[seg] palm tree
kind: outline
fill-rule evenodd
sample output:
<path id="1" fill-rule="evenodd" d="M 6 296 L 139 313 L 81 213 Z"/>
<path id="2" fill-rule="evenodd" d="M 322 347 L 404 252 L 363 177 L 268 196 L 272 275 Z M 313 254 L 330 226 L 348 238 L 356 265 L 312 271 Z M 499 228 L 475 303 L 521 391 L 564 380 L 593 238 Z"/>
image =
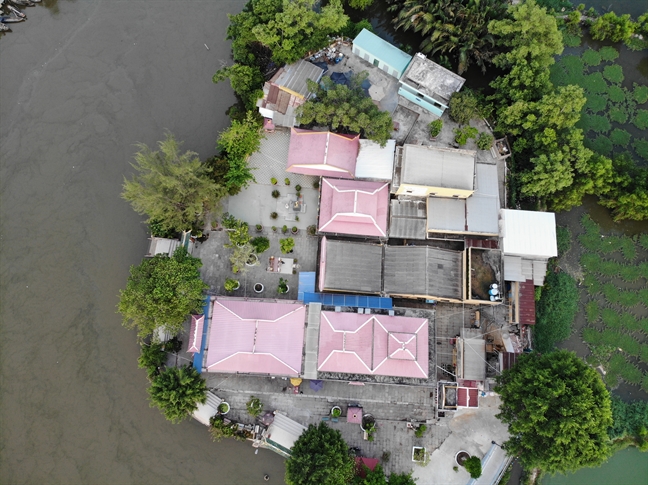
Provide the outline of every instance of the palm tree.
<path id="1" fill-rule="evenodd" d="M 189 365 L 181 368 L 172 367 L 167 369 L 154 378 L 148 391 L 152 407 L 158 407 L 169 421 L 177 423 L 189 416 L 196 410 L 198 405 L 206 402 L 206 382 L 193 367 Z"/>
<path id="2" fill-rule="evenodd" d="M 397 29 L 410 30 L 420 33 L 424 38 L 419 47 L 423 53 L 435 55 L 450 54 L 456 59 L 458 73 L 462 74 L 473 61 L 485 72 L 486 64 L 496 55 L 494 38 L 488 31 L 488 22 L 503 18 L 506 12 L 506 3 L 496 0 L 405 0 L 394 21 Z"/>

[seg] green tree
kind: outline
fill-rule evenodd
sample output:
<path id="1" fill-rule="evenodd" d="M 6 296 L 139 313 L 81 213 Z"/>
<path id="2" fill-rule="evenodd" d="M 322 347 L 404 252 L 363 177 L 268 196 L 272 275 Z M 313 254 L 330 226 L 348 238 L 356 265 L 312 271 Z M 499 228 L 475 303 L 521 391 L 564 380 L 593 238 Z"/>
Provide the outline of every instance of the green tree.
<path id="1" fill-rule="evenodd" d="M 401 474 L 392 473 L 389 477 L 388 481 L 389 485 L 416 485 L 415 479 L 412 476 L 411 472 L 409 473 L 399 473 Z"/>
<path id="2" fill-rule="evenodd" d="M 506 4 L 497 0 L 406 0 L 395 5 L 391 10 L 398 10 L 397 16 L 394 20 L 397 29 L 410 30 L 421 34 L 423 38 L 420 48 L 423 53 L 434 55 L 452 55 L 456 60 L 458 73 L 462 74 L 473 61 L 477 65 L 485 72 L 487 62 L 490 62 L 496 52 L 495 47 L 495 40 L 488 27 L 490 21 L 504 19 L 506 12 Z"/>
<path id="3" fill-rule="evenodd" d="M 384 146 L 390 138 L 394 126 L 389 112 L 381 111 L 365 93 L 361 86 L 362 82 L 367 77 L 367 73 L 363 72 L 352 77 L 351 86 L 335 84 L 329 77 L 323 78 L 321 86 L 311 81 L 307 81 L 310 90 L 316 94 L 316 98 L 308 101 L 298 108 L 298 120 L 300 124 L 326 126 L 333 131 L 347 133 L 357 133 Z"/>
<path id="4" fill-rule="evenodd" d="M 364 477 L 357 475 L 353 478 L 352 485 L 388 485 L 387 477 L 386 477 L 381 465 L 377 464 L 373 471 L 367 467 L 363 465 L 364 469 Z"/>
<path id="5" fill-rule="evenodd" d="M 130 180 L 125 179 L 121 196 L 130 202 L 136 212 L 147 215 L 149 223 L 154 222 L 164 229 L 178 232 L 190 229 L 197 223 L 203 221 L 206 213 L 216 209 L 220 200 L 225 194 L 225 189 L 209 177 L 209 168 L 200 161 L 195 152 L 188 151 L 183 154 L 178 153 L 180 145 L 171 134 L 167 132 L 165 140 L 159 142 L 160 151 L 153 151 L 144 144 L 138 144 L 139 150 L 136 154 L 133 166 L 139 173 Z"/>
<path id="6" fill-rule="evenodd" d="M 496 389 L 502 401 L 498 418 L 508 425 L 511 438 L 503 444 L 509 454 L 519 456 L 525 469 L 538 468 L 550 473 L 575 471 L 582 467 L 600 465 L 609 457 L 609 451 L 607 430 L 612 424 L 612 414 L 609 394 L 596 371 L 571 352 L 563 350 L 551 353 L 523 355 L 515 366 L 498 376 Z"/>
<path id="7" fill-rule="evenodd" d="M 344 13 L 340 0 L 332 0 L 318 12 L 314 11 L 315 0 L 283 0 L 280 8 L 267 22 L 259 23 L 252 28 L 252 32 L 257 41 L 271 49 L 274 61 L 279 64 L 292 63 L 302 58 L 307 52 L 321 48 L 327 44 L 327 36 L 341 30 L 346 24 L 349 18 Z"/>
<path id="8" fill-rule="evenodd" d="M 348 452 L 348 448 L 339 431 L 330 428 L 323 422 L 316 426 L 311 424 L 295 443 L 292 449 L 292 455 L 286 462 L 286 482 L 290 485 L 346 485 L 351 481 L 355 470 L 355 462 Z"/>
<path id="9" fill-rule="evenodd" d="M 471 476 L 471 478 L 476 479 L 481 476 L 482 472 L 481 460 L 475 456 L 471 456 L 464 462 L 464 466 Z"/>
<path id="10" fill-rule="evenodd" d="M 363 10 L 367 8 L 372 5 L 374 0 L 349 0 L 348 2 L 349 6 L 355 9 Z"/>
<path id="11" fill-rule="evenodd" d="M 148 389 L 151 407 L 158 407 L 169 421 L 177 423 L 188 417 L 197 409 L 198 405 L 206 403 L 206 382 L 193 366 L 179 367 L 172 367 L 167 369 L 152 380 L 150 388 Z"/>
<path id="12" fill-rule="evenodd" d="M 498 44 L 507 49 L 493 59 L 493 63 L 500 68 L 508 70 L 507 74 L 499 77 L 490 84 L 498 91 L 496 97 L 503 103 L 520 100 L 536 100 L 551 91 L 552 85 L 549 79 L 549 68 L 554 62 L 554 56 L 561 54 L 563 50 L 562 35 L 559 31 L 555 17 L 547 13 L 545 9 L 540 7 L 532 0 L 509 7 L 509 18 L 491 21 L 488 27 L 490 33 L 498 37 Z"/>
<path id="13" fill-rule="evenodd" d="M 276 14 L 282 10 L 282 0 L 250 0 L 239 14 L 234 15 L 228 14 L 230 22 L 227 32 L 227 39 L 232 41 L 232 51 L 235 62 L 247 65 L 253 65 L 264 66 L 270 62 L 272 55 L 272 51 L 266 47 L 262 48 L 261 44 L 253 32 L 253 28 L 258 25 L 266 24 L 271 21 Z"/>
<path id="14" fill-rule="evenodd" d="M 534 331 L 534 344 L 537 351 L 544 352 L 549 352 L 555 349 L 557 343 L 569 337 L 578 306 L 578 292 L 575 280 L 567 273 L 550 271 L 546 277 L 540 298 L 536 307 L 536 315 L 537 321 Z"/>
<path id="15" fill-rule="evenodd" d="M 209 287 L 200 278 L 199 268 L 203 265 L 200 260 L 189 255 L 184 247 L 179 247 L 172 257 L 159 254 L 152 258 L 145 259 L 140 265 L 131 267 L 126 289 L 120 291 L 118 310 L 123 316 L 123 325 L 129 328 L 137 327 L 139 337 L 144 338 L 152 334 L 160 327 L 168 333 L 175 334 L 181 331 L 185 320 L 189 314 L 199 312 L 203 305 L 204 296 L 202 292 Z"/>
<path id="16" fill-rule="evenodd" d="M 222 183 L 230 195 L 238 193 L 242 188 L 247 187 L 254 177 L 248 163 L 249 156 L 258 150 L 263 136 L 259 119 L 253 111 L 248 111 L 243 120 L 232 120 L 231 125 L 220 134 L 217 144 L 221 157 L 227 160 L 227 170 L 223 177 Z"/>
<path id="17" fill-rule="evenodd" d="M 251 66 L 235 63 L 235 64 L 221 68 L 214 75 L 212 79 L 213 83 L 218 83 L 226 79 L 230 79 L 230 84 L 235 93 L 240 97 L 247 111 L 255 110 L 257 100 L 263 96 L 263 88 L 264 79 L 259 66 Z"/>
<path id="18" fill-rule="evenodd" d="M 480 111 L 479 102 L 476 96 L 469 90 L 462 90 L 464 91 L 452 93 L 449 103 L 449 115 L 452 120 L 463 125 L 469 124 L 470 121 L 480 116 Z"/>
<path id="19" fill-rule="evenodd" d="M 159 342 L 153 342 L 149 345 L 142 343 L 140 356 L 138 359 L 138 367 L 141 368 L 146 369 L 149 379 L 151 379 L 159 373 L 159 369 L 166 361 L 167 354 L 164 350 L 164 344 Z"/>
<path id="20" fill-rule="evenodd" d="M 613 12 L 608 12 L 595 20 L 590 27 L 590 33 L 593 39 L 598 40 L 609 40 L 613 42 L 627 42 L 633 34 L 636 27 L 629 14 L 618 16 Z"/>

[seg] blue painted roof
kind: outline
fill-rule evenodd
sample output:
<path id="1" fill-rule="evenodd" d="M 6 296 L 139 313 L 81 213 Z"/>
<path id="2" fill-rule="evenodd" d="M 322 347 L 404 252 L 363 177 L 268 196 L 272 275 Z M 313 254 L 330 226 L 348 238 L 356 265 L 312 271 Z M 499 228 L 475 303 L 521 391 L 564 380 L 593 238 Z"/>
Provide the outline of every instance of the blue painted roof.
<path id="1" fill-rule="evenodd" d="M 412 58 L 412 57 L 364 28 L 354 40 L 353 44 L 359 47 L 390 66 L 396 69 L 401 73 L 405 70 Z"/>
<path id="2" fill-rule="evenodd" d="M 392 299 L 387 297 L 378 297 L 359 295 L 338 294 L 309 292 L 304 292 L 302 301 L 306 304 L 316 302 L 329 306 L 338 306 L 355 307 L 381 309 L 385 309 L 389 310 L 393 308 Z"/>

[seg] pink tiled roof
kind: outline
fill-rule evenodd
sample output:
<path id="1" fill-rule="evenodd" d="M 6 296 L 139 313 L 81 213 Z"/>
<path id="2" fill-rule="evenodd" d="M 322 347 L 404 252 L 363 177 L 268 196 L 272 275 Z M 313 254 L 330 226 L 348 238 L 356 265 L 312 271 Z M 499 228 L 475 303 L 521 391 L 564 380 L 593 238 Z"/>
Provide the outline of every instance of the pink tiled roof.
<path id="1" fill-rule="evenodd" d="M 190 334 L 189 338 L 190 338 L 188 347 L 187 351 L 193 353 L 200 352 L 200 347 L 202 342 L 202 338 L 204 321 L 204 315 L 192 315 L 191 321 Z"/>
<path id="2" fill-rule="evenodd" d="M 304 338 L 305 306 L 300 304 L 278 303 L 232 299 L 216 299 L 213 305 L 205 367 L 208 372 L 234 372 L 295 376 L 300 375 Z"/>
<path id="3" fill-rule="evenodd" d="M 318 132 L 304 129 L 292 128 L 289 149 L 287 167 L 288 172 L 319 176 L 326 175 L 344 178 L 354 178 L 357 154 L 359 149 L 359 135 L 347 135 L 328 132 Z"/>
<path id="4" fill-rule="evenodd" d="M 423 378 L 428 378 L 428 319 L 406 317 L 335 312 L 322 312 L 321 316 L 318 364 L 318 371 L 329 372 Z"/>
<path id="5" fill-rule="evenodd" d="M 324 178 L 321 188 L 319 224 L 319 231 L 327 233 L 346 234 L 365 236 L 386 237 L 389 200 L 389 187 L 388 183 L 348 180 L 332 179 Z"/>

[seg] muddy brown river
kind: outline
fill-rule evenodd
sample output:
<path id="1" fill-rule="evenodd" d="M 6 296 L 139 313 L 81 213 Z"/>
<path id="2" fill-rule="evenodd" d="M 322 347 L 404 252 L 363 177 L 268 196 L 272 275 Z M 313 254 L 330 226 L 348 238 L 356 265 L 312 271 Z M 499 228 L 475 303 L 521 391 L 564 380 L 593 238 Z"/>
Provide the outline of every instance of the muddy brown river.
<path id="1" fill-rule="evenodd" d="M 124 329 L 116 312 L 118 290 L 125 285 L 129 266 L 140 262 L 146 247 L 146 229 L 141 220 L 119 196 L 124 176 L 129 174 L 136 141 L 154 145 L 167 128 L 204 158 L 213 154 L 217 133 L 228 125 L 225 110 L 235 101 L 228 84 L 213 85 L 210 78 L 223 61 L 229 61 L 229 43 L 224 42 L 228 12 L 239 12 L 244 0 L 118 0 L 52 1 L 26 10 L 28 19 L 0 38 L 0 280 L 1 288 L 0 365 L 0 484 L 161 484 L 165 483 L 246 484 L 263 483 L 263 473 L 270 473 L 272 483 L 283 483 L 283 458 L 263 449 L 256 456 L 251 445 L 232 441 L 213 443 L 205 427 L 190 419 L 175 426 L 147 403 L 145 372 L 137 368 L 138 347 L 135 333 Z"/>

